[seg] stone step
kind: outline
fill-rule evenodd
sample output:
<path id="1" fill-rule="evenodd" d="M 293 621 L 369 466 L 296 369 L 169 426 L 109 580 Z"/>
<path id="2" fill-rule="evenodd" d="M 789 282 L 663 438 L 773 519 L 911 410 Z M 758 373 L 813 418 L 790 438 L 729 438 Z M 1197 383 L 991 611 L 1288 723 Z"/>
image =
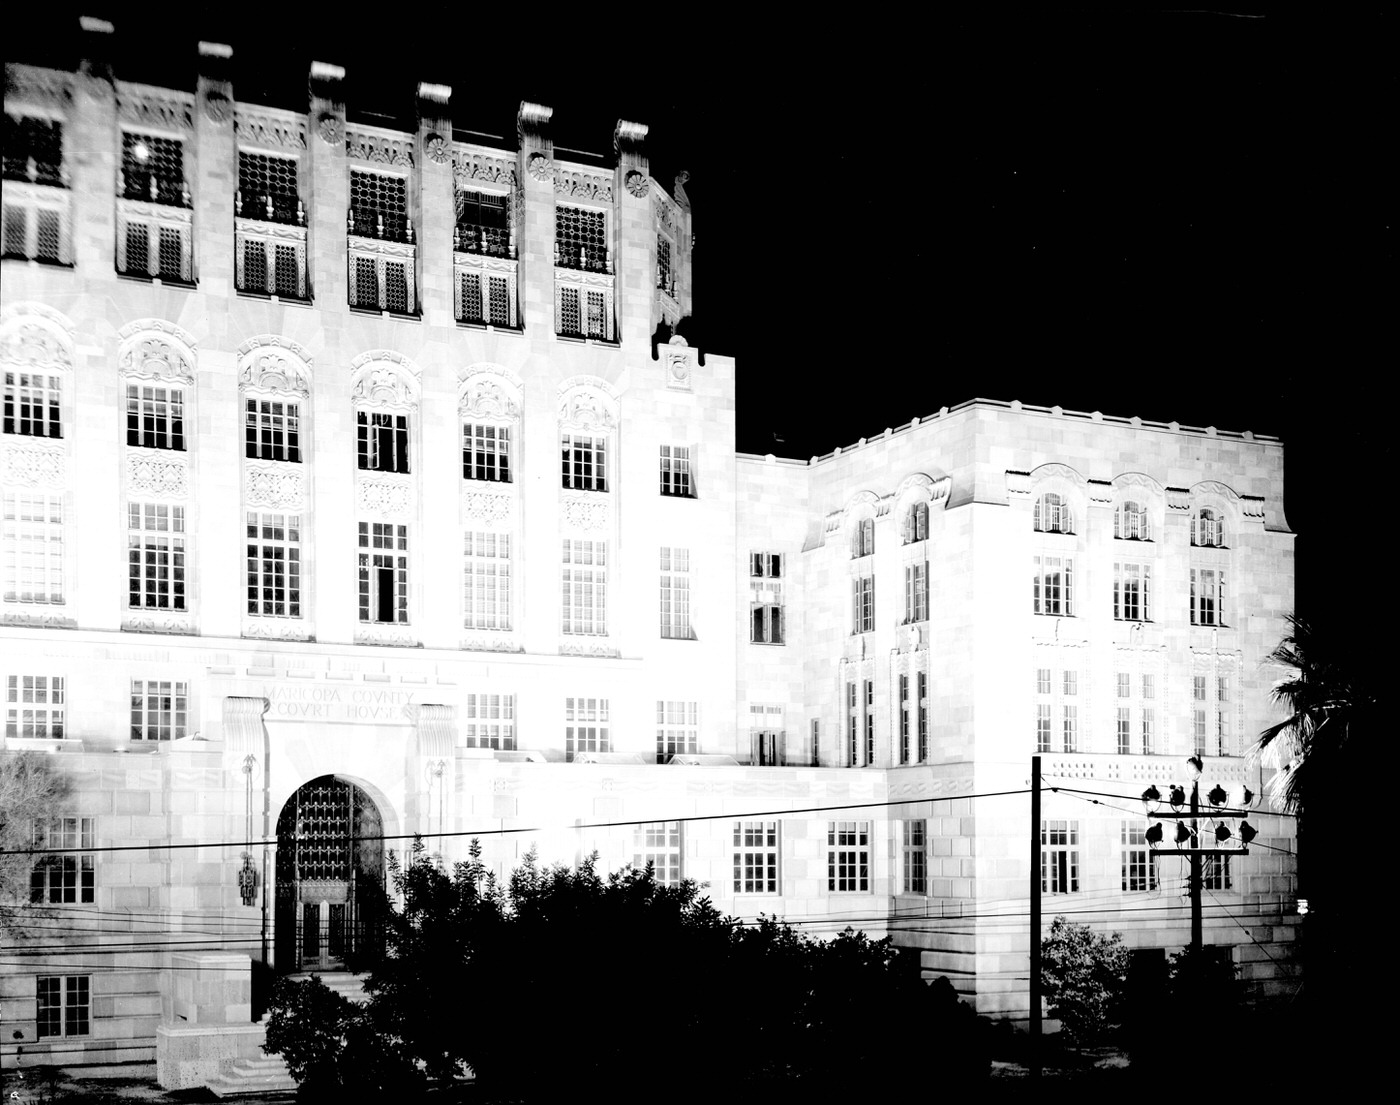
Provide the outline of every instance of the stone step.
<path id="1" fill-rule="evenodd" d="M 297 1089 L 297 1084 L 288 1071 L 284 1062 L 279 1055 L 243 1058 L 233 1062 L 227 1071 L 209 1080 L 206 1085 L 215 1096 L 222 1099 L 257 1094 L 291 1093 Z"/>
<path id="2" fill-rule="evenodd" d="M 330 989 L 352 1001 L 363 1004 L 369 999 L 363 988 L 365 976 L 338 971 L 336 972 L 307 972 L 290 976 L 299 980 L 317 976 Z"/>

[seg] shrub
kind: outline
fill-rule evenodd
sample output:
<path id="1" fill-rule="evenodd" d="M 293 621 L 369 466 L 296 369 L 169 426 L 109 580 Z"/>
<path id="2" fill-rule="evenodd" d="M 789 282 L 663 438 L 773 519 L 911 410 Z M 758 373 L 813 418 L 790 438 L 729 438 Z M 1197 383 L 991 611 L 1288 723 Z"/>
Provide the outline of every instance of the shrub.
<path id="1" fill-rule="evenodd" d="M 1121 935 L 1096 933 L 1086 925 L 1072 923 L 1062 916 L 1054 918 L 1049 935 L 1041 940 L 1042 980 L 1051 1016 L 1059 1019 L 1065 1032 L 1078 1045 L 1092 1045 L 1102 1040 L 1117 1022 L 1125 986 L 1129 962 L 1129 952 L 1122 944 Z"/>

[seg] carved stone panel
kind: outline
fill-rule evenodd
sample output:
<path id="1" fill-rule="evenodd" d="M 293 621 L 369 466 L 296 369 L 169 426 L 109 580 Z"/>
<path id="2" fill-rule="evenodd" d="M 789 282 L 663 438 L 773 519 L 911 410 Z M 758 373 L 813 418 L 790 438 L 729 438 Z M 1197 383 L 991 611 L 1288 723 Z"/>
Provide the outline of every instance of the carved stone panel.
<path id="1" fill-rule="evenodd" d="M 0 483 L 7 487 L 37 487 L 61 490 L 65 487 L 66 467 L 66 456 L 61 445 L 53 444 L 26 443 L 22 444 L 7 444 L 0 454 Z"/>
<path id="2" fill-rule="evenodd" d="M 265 618 L 245 614 L 242 619 L 241 633 L 244 638 L 275 640 L 298 641 L 310 640 L 312 636 L 309 626 L 304 619 L 294 618 Z"/>
<path id="3" fill-rule="evenodd" d="M 407 477 L 396 478 L 385 474 L 370 474 L 357 472 L 356 489 L 356 504 L 360 511 L 379 517 L 408 520 L 413 513 L 414 501 L 412 485 Z"/>
<path id="4" fill-rule="evenodd" d="M 248 463 L 245 469 L 244 503 L 249 506 L 263 507 L 278 510 L 297 511 L 305 509 L 306 499 L 305 480 L 300 466 L 273 462 L 265 462 L 261 464 Z"/>
<path id="5" fill-rule="evenodd" d="M 584 531 L 606 530 L 611 524 L 611 500 L 603 493 L 565 493 L 561 503 L 563 525 L 568 528 Z"/>
<path id="6" fill-rule="evenodd" d="M 124 614 L 120 625 L 123 631 L 136 632 L 191 635 L 196 632 L 195 620 L 190 612 L 168 611 L 143 612 L 137 611 Z"/>
<path id="7" fill-rule="evenodd" d="M 353 639 L 356 644 L 373 644 L 397 647 L 417 647 L 419 642 L 416 636 L 407 626 L 383 625 L 361 623 L 354 631 Z"/>
<path id="8" fill-rule="evenodd" d="M 150 450 L 127 448 L 127 491 L 176 498 L 188 498 L 188 476 L 187 459 L 183 454 L 165 450 Z"/>
<path id="9" fill-rule="evenodd" d="M 464 521 L 491 525 L 509 522 L 513 514 L 515 499 L 513 493 L 479 490 L 465 486 L 462 493 L 461 514 Z"/>

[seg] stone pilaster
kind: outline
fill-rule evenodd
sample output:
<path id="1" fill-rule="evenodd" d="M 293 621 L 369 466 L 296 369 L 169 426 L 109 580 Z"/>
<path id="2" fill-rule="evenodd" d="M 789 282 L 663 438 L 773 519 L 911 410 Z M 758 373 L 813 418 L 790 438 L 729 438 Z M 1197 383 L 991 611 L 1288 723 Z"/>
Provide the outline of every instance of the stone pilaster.
<path id="1" fill-rule="evenodd" d="M 70 183 L 73 195 L 73 256 L 78 272 L 111 273 L 115 267 L 115 198 L 120 146 L 118 134 L 116 100 L 111 61 L 114 30 L 112 23 L 88 17 L 81 17 L 83 60 L 75 83 L 73 103 L 66 125 L 65 155 L 71 168 Z"/>
<path id="2" fill-rule="evenodd" d="M 538 338 L 554 334 L 554 311 L 555 167 L 550 123 L 553 112 L 551 108 L 523 101 L 518 112 L 517 125 L 519 144 L 517 176 L 520 184 L 519 193 L 523 214 L 517 225 L 517 240 L 520 263 L 520 281 L 523 322 L 528 336 Z"/>
<path id="3" fill-rule="evenodd" d="M 617 252 L 615 260 L 618 337 L 626 348 L 648 348 L 651 335 L 659 319 L 653 318 L 656 277 L 656 239 L 651 212 L 649 165 L 645 144 L 648 128 L 642 124 L 619 120 L 614 132 L 614 147 L 617 159 L 614 183 Z"/>
<path id="4" fill-rule="evenodd" d="M 449 103 L 452 90 L 447 85 L 419 83 L 417 95 L 418 126 L 416 139 L 419 192 L 419 210 L 416 218 L 419 289 L 423 321 L 431 325 L 453 325 L 452 248 L 455 212 L 451 150 L 452 130 Z"/>

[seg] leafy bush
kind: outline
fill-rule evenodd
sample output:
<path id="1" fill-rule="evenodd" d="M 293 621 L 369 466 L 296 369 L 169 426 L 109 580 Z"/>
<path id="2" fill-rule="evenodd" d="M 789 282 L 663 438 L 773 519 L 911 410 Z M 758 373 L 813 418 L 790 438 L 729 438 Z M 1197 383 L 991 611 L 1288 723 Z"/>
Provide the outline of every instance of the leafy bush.
<path id="1" fill-rule="evenodd" d="M 1064 1031 L 1079 1045 L 1091 1045 L 1103 1040 L 1117 1022 L 1126 981 L 1130 957 L 1119 933 L 1103 934 L 1059 916 L 1054 919 L 1049 933 L 1041 942 L 1042 980 L 1050 1014 L 1060 1020 Z"/>

